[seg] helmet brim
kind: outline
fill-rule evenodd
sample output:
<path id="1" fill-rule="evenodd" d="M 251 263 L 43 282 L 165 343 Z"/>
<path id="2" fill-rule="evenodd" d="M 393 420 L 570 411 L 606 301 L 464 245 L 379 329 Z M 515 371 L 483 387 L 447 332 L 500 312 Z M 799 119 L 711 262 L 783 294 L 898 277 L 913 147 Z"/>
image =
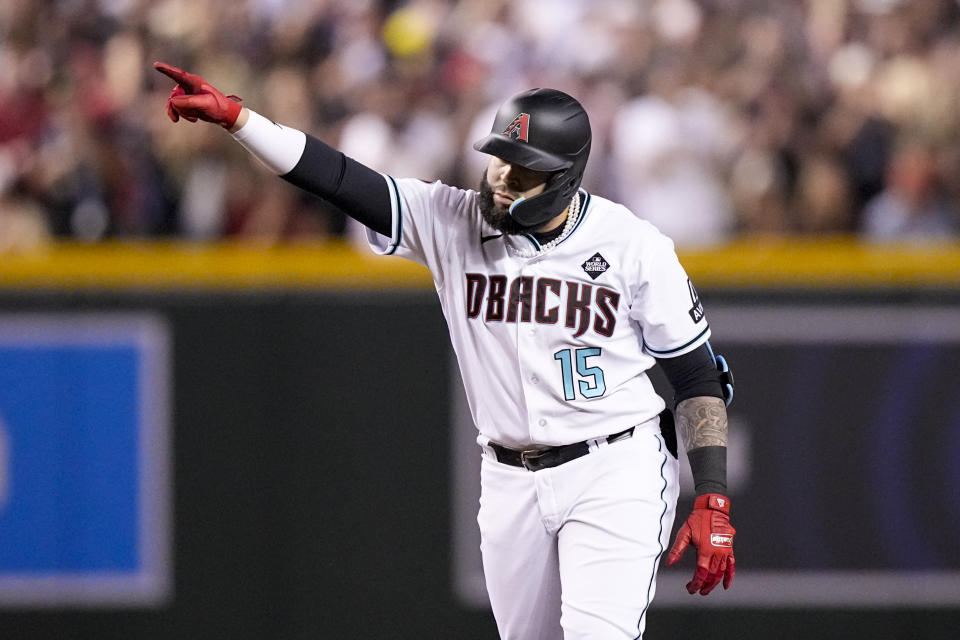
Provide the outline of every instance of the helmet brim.
<path id="1" fill-rule="evenodd" d="M 547 153 L 498 133 L 492 133 L 473 144 L 475 150 L 498 157 L 507 162 L 521 166 L 531 170 L 551 172 L 566 169 L 573 165 L 572 159 Z"/>

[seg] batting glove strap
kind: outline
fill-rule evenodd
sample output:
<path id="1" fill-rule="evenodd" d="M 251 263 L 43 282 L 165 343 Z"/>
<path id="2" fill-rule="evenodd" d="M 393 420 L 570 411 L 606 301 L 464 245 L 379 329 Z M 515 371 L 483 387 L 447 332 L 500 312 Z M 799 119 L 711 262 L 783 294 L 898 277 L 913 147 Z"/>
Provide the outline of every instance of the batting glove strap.
<path id="1" fill-rule="evenodd" d="M 709 493 L 697 497 L 694 504 L 694 509 L 709 509 L 721 512 L 729 517 L 730 503 L 730 499 L 723 495 L 714 493 Z"/>

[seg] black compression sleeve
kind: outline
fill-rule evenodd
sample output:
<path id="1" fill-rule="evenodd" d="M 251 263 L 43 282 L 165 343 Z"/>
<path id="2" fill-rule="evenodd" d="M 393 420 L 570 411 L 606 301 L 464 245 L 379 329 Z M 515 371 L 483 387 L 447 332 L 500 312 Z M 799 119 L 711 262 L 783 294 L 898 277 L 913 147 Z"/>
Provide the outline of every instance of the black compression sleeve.
<path id="1" fill-rule="evenodd" d="M 680 356 L 670 358 L 656 359 L 674 389 L 674 401 L 675 405 L 688 398 L 704 396 L 723 398 L 720 376 L 708 346 L 705 344 L 692 351 Z"/>
<path id="2" fill-rule="evenodd" d="M 709 347 L 705 344 L 688 353 L 677 357 L 657 360 L 674 389 L 674 406 L 689 398 L 707 396 L 723 399 L 720 375 Z M 697 496 L 707 493 L 726 493 L 726 446 L 703 446 L 686 451 L 694 479 Z"/>
<path id="3" fill-rule="evenodd" d="M 688 460 L 694 478 L 696 494 L 715 493 L 725 494 L 727 489 L 726 446 L 705 446 L 687 451 Z"/>
<path id="4" fill-rule="evenodd" d="M 334 204 L 362 224 L 382 235 L 390 236 L 392 227 L 392 209 L 387 183 L 382 175 L 349 157 L 312 136 L 307 135 L 303 154 L 294 169 L 280 177 L 291 183 Z"/>

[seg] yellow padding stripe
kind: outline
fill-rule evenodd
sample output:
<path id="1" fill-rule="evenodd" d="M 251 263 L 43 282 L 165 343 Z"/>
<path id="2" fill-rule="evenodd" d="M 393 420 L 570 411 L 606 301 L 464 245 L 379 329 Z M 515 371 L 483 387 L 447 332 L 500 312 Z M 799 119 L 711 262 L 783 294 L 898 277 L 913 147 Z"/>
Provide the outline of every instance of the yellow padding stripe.
<path id="1" fill-rule="evenodd" d="M 342 243 L 335 243 L 265 247 L 254 244 L 110 243 L 87 246 L 72 244 L 59 244 L 37 253 L 0 256 L 0 288 L 30 289 L 35 288 L 78 289 L 94 288 L 163 290 L 194 289 L 234 290 L 288 288 L 360 289 L 426 288 L 432 286 L 432 279 L 426 269 L 410 261 L 395 257 L 380 257 Z"/>
<path id="2" fill-rule="evenodd" d="M 960 286 L 960 242 L 921 244 L 865 244 L 848 238 L 772 240 L 774 239 L 742 239 L 721 248 L 704 251 L 681 252 L 680 259 L 697 286 L 758 287 L 858 287 Z"/>
<path id="3" fill-rule="evenodd" d="M 397 257 L 381 257 L 341 242 L 265 247 L 254 244 L 125 243 L 111 242 L 93 245 L 57 244 L 35 253 L 0 255 L 0 289 L 136 289 L 159 290 L 194 289 L 231 290 L 290 288 L 325 289 L 409 289 L 432 288 L 432 278 L 423 267 Z M 960 242 L 920 246 L 863 244 L 844 238 L 812 240 L 745 239 L 715 249 L 679 252 L 681 260 L 697 287 L 859 287 L 960 286 Z M 625 265 L 610 265 L 615 268 L 629 268 Z"/>

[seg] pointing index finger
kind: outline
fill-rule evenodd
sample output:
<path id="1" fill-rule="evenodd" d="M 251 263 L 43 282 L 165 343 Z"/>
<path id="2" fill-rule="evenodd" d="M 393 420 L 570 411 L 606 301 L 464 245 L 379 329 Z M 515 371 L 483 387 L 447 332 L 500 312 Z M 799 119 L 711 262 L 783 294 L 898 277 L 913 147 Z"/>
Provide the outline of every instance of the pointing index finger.
<path id="1" fill-rule="evenodd" d="M 189 91 L 194 91 L 192 74 L 191 74 L 171 65 L 158 61 L 153 64 L 154 69 L 167 76 Z"/>

